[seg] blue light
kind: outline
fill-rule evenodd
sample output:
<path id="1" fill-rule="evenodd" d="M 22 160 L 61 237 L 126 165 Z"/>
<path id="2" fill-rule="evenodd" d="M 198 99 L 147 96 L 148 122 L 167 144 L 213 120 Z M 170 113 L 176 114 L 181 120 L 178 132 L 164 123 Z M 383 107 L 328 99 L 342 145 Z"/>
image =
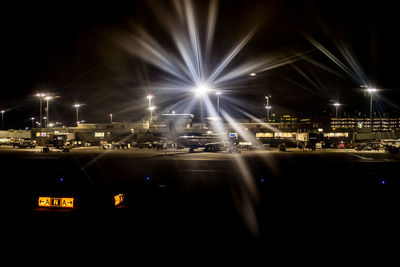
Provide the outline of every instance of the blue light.
<path id="1" fill-rule="evenodd" d="M 235 137 L 235 134 L 233 133 L 229 133 L 229 137 Z"/>
<path id="2" fill-rule="evenodd" d="M 261 178 L 260 181 L 262 183 L 264 183 L 265 180 L 263 179 L 265 178 Z"/>
<path id="3" fill-rule="evenodd" d="M 383 180 L 382 179 L 381 184 L 385 184 L 387 183 Z"/>
<path id="4" fill-rule="evenodd" d="M 59 179 L 61 183 L 62 182 L 64 181 L 64 178 L 61 178 Z"/>
<path id="5" fill-rule="evenodd" d="M 150 177 L 146 177 L 146 181 L 150 181 Z"/>

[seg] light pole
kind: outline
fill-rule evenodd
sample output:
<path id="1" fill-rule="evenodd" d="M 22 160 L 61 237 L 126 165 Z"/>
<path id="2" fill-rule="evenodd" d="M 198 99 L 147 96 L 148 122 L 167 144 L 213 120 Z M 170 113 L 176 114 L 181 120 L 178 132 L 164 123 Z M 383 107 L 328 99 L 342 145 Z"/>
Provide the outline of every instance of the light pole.
<path id="1" fill-rule="evenodd" d="M 271 95 L 267 95 L 266 97 L 265 95 L 265 99 L 267 100 L 266 110 L 267 108 L 267 122 L 268 122 L 270 121 L 269 116 L 269 112 L 271 108 L 271 106 L 269 104 L 269 100 L 271 97 Z"/>
<path id="2" fill-rule="evenodd" d="M 112 125 L 112 113 L 108 114 L 110 115 L 110 122 Z"/>
<path id="3" fill-rule="evenodd" d="M 148 107 L 150 118 L 150 122 L 152 119 L 152 114 L 151 105 L 151 101 L 153 97 L 154 96 L 150 94 L 146 97 L 148 100 Z"/>
<path id="4" fill-rule="evenodd" d="M 204 114 L 203 103 L 203 99 L 209 90 L 210 90 L 208 86 L 204 84 L 200 83 L 200 85 L 199 83 L 195 89 L 195 93 L 197 97 L 200 97 L 200 105 L 201 111 L 200 109 L 201 115 L 201 134 L 203 134 L 203 128 Z"/>
<path id="5" fill-rule="evenodd" d="M 333 104 L 335 106 L 336 112 L 336 119 L 338 119 L 338 108 L 340 105 L 340 103 L 336 102 Z"/>
<path id="6" fill-rule="evenodd" d="M 79 104 L 74 104 L 74 106 L 76 109 L 76 121 L 78 127 L 79 121 L 79 107 L 83 105 Z"/>
<path id="7" fill-rule="evenodd" d="M 153 111 L 154 109 L 155 111 L 155 106 L 151 106 L 148 108 L 150 112 L 150 123 L 152 121 Z"/>
<path id="8" fill-rule="evenodd" d="M 47 127 L 50 120 L 49 115 L 49 100 L 53 99 L 52 98 L 51 96 L 47 96 L 45 97 L 46 103 L 46 119 L 47 117 L 46 122 L 46 127 Z"/>
<path id="9" fill-rule="evenodd" d="M 39 97 L 40 111 L 39 124 L 40 122 L 40 127 L 41 129 L 43 124 L 42 123 L 43 118 L 42 111 L 42 100 L 44 96 L 45 98 L 46 94 L 42 92 L 39 93 L 35 95 L 38 97 Z"/>
<path id="10" fill-rule="evenodd" d="M 378 90 L 375 88 L 368 88 L 367 90 L 370 94 L 370 128 L 372 132 L 373 130 L 373 114 L 372 116 L 373 112 L 373 93 L 374 93 Z"/>
<path id="11" fill-rule="evenodd" d="M 4 120 L 4 116 L 5 110 L 1 110 L 0 113 L 1 111 L 2 119 L 2 129 L 3 131 Z"/>
<path id="12" fill-rule="evenodd" d="M 223 93 L 220 91 L 216 91 L 217 99 L 217 109 L 218 113 L 220 110 L 220 95 Z"/>

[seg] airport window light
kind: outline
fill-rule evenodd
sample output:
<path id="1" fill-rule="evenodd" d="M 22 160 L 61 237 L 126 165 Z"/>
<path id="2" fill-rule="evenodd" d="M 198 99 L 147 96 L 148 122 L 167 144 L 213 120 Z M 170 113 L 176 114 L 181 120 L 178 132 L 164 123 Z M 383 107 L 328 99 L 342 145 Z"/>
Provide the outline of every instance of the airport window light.
<path id="1" fill-rule="evenodd" d="M 339 132 L 335 132 L 337 133 L 324 133 L 324 137 L 332 138 L 339 137 L 347 137 L 349 136 L 348 132 L 343 132 L 345 133 Z"/>
<path id="2" fill-rule="evenodd" d="M 273 137 L 273 133 L 269 133 L 259 132 L 257 133 L 256 134 L 256 138 L 271 138 Z"/>
<path id="3" fill-rule="evenodd" d="M 104 137 L 105 136 L 104 132 L 95 132 L 94 135 L 96 137 Z"/>
<path id="4" fill-rule="evenodd" d="M 291 138 L 296 137 L 296 133 L 286 132 L 276 132 L 278 133 L 274 133 L 274 137 L 289 138 Z"/>

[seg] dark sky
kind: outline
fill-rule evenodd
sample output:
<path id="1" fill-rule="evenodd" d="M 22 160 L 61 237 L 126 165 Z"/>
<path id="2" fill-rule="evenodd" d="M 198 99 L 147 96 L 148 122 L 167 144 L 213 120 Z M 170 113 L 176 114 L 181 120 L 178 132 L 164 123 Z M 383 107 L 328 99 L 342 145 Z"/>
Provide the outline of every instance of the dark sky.
<path id="1" fill-rule="evenodd" d="M 82 1 L 55 1 L 51 4 L 29 1 L 3 4 L 0 18 L 2 38 L 2 93 L 0 99 L 0 108 L 6 110 L 5 119 L 7 128 L 23 128 L 30 125 L 29 117 L 37 117 L 39 112 L 38 99 L 33 95 L 42 90 L 53 93 L 60 97 L 51 102 L 50 113 L 53 121 L 73 122 L 75 113 L 72 104 L 85 103 L 81 110 L 82 119 L 95 122 L 107 121 L 110 111 L 116 120 L 136 120 L 145 114 L 147 87 L 154 81 L 161 81 L 168 75 L 121 49 L 115 37 L 125 33 L 135 34 L 135 25 L 144 29 L 168 50 L 174 51 L 173 43 L 157 17 L 157 12 L 168 12 L 172 6 L 169 1 Z M 397 82 L 399 53 L 397 10 L 393 1 L 366 1 L 361 4 L 356 1 L 236 1 L 218 1 L 218 15 L 212 53 L 214 61 L 219 61 L 248 30 L 256 29 L 255 34 L 226 70 L 247 60 L 265 56 L 276 57 L 307 51 L 307 56 L 312 62 L 322 64 L 318 67 L 307 60 L 300 60 L 284 66 L 260 73 L 253 79 L 245 77 L 232 84 L 225 103 L 226 108 L 239 97 L 245 103 L 242 108 L 257 116 L 262 115 L 263 96 L 267 93 L 272 95 L 271 104 L 277 113 L 300 112 L 312 114 L 333 112 L 332 101 L 340 101 L 344 105 L 340 108 L 348 114 L 368 113 L 368 97 L 361 92 L 360 82 L 353 79 L 342 69 L 307 40 L 304 36 L 310 36 L 324 47 L 350 70 L 359 70 L 372 86 L 382 89 L 377 97 L 376 112 L 398 114 L 400 99 Z M 199 25 L 206 23 L 205 15 L 208 5 L 208 1 L 193 1 Z M 157 105 L 165 108 L 178 98 L 175 94 L 160 93 Z M 345 56 L 354 59 L 355 65 L 351 66 Z M 152 92 L 157 102 L 157 92 Z"/>

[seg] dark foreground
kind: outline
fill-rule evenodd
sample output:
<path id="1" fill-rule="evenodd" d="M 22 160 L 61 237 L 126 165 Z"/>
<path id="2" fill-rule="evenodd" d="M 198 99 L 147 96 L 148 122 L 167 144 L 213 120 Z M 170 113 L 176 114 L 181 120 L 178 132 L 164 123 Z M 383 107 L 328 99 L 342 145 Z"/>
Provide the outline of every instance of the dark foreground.
<path id="1" fill-rule="evenodd" d="M 177 253 L 183 248 L 206 254 L 207 249 L 231 246 L 237 248 L 269 246 L 276 250 L 285 251 L 349 251 L 361 245 L 378 247 L 398 238 L 399 164 L 399 155 L 377 154 L 299 152 L 230 155 L 206 153 L 182 154 L 143 153 L 62 153 L 0 152 L 2 171 L 2 193 L 7 199 L 6 230 L 12 236 L 9 242 L 11 251 L 18 254 L 39 255 L 84 255 L 104 252 L 130 255 L 142 251 L 173 251 Z M 37 195 L 62 190 L 75 195 L 89 205 L 70 212 L 44 211 L 34 210 Z M 127 201 L 123 207 L 116 209 L 98 200 L 123 191 Z"/>

